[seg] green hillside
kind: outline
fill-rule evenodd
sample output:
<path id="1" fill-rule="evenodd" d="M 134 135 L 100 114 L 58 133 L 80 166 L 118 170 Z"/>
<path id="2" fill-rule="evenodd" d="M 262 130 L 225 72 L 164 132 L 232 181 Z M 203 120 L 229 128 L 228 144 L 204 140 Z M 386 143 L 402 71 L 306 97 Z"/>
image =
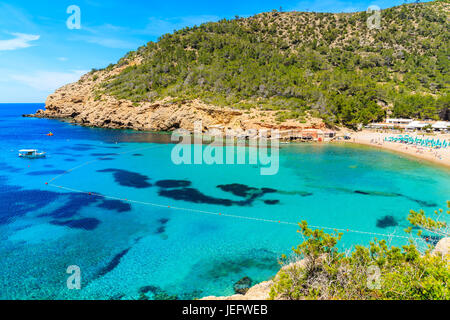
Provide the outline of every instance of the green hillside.
<path id="1" fill-rule="evenodd" d="M 450 0 L 413 4 L 407 4 L 384 10 L 381 14 L 381 29 L 369 29 L 366 22 L 370 14 L 364 13 L 340 14 L 293 12 L 277 12 L 263 13 L 253 17 L 219 21 L 177 31 L 163 36 L 156 42 L 151 42 L 121 59 L 116 66 L 121 66 L 135 59 L 143 59 L 141 64 L 127 67 L 123 72 L 100 85 L 98 92 L 135 102 L 154 101 L 169 96 L 182 100 L 198 98 L 208 103 L 242 109 L 255 108 L 270 110 L 279 110 L 279 120 L 312 116 L 320 117 L 330 124 L 340 124 L 352 127 L 385 117 L 387 112 L 392 112 L 392 116 L 439 119 L 449 117 L 449 16 Z"/>

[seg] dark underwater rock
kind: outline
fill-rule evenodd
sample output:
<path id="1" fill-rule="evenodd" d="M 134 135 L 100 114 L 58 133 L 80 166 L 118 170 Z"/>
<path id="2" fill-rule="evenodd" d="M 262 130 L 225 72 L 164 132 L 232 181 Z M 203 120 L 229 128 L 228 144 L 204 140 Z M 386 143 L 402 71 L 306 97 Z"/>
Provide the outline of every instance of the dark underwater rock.
<path id="1" fill-rule="evenodd" d="M 243 278 L 234 284 L 233 288 L 236 294 L 240 294 L 245 295 L 252 285 L 252 281 L 251 278 L 247 277 L 245 277 Z"/>
<path id="2" fill-rule="evenodd" d="M 123 212 L 127 212 L 131 211 L 132 208 L 130 204 L 119 200 L 102 200 L 102 203 L 97 206 L 108 210 L 113 210 L 121 213 Z"/>
<path id="3" fill-rule="evenodd" d="M 139 289 L 138 292 L 140 294 L 145 294 L 151 292 L 156 292 L 158 289 L 158 287 L 150 285 L 146 286 L 144 286 Z"/>
<path id="4" fill-rule="evenodd" d="M 162 181 L 157 181 L 155 185 L 158 187 L 166 189 L 179 188 L 187 187 L 191 186 L 192 183 L 190 181 L 182 180 L 160 180 Z"/>
<path id="5" fill-rule="evenodd" d="M 280 201 L 278 200 L 265 200 L 264 203 L 268 205 L 275 205 L 280 203 Z"/>
<path id="6" fill-rule="evenodd" d="M 111 153 L 92 153 L 91 156 L 96 157 L 107 157 L 116 156 L 119 154 Z"/>
<path id="7" fill-rule="evenodd" d="M 246 185 L 236 183 L 234 184 L 223 185 L 219 185 L 216 187 L 222 190 L 222 191 L 231 193 L 236 196 L 243 197 L 248 197 L 255 193 L 259 191 L 257 188 L 250 187 Z"/>
<path id="8" fill-rule="evenodd" d="M 122 186 L 130 187 L 140 189 L 147 188 L 153 186 L 147 181 L 151 179 L 144 175 L 138 173 L 125 170 L 117 169 L 105 169 L 103 170 L 99 170 L 96 172 L 107 173 L 112 173 L 116 182 Z"/>
<path id="9" fill-rule="evenodd" d="M 261 188 L 261 190 L 264 194 L 273 193 L 277 193 L 278 191 L 278 190 L 270 188 Z"/>
<path id="10" fill-rule="evenodd" d="M 399 225 L 395 217 L 391 216 L 384 216 L 384 217 L 377 220 L 376 226 L 379 228 L 383 228 L 394 227 Z"/>
<path id="11" fill-rule="evenodd" d="M 158 222 L 163 225 L 167 224 L 169 221 L 169 219 L 165 218 L 161 218 L 163 219 L 159 219 Z"/>
<path id="12" fill-rule="evenodd" d="M 77 219 L 61 221 L 55 220 L 50 221 L 51 224 L 61 226 L 66 226 L 73 229 L 80 229 L 88 231 L 91 231 L 96 229 L 100 223 L 101 222 L 97 219 L 93 218 L 86 218 L 82 219 Z"/>
<path id="13" fill-rule="evenodd" d="M 112 259 L 98 274 L 98 276 L 103 276 L 115 269 L 119 264 L 121 260 L 131 249 L 131 248 L 132 247 L 128 248 L 115 255 Z"/>
<path id="14" fill-rule="evenodd" d="M 217 204 L 227 206 L 232 206 L 233 201 L 226 199 L 217 198 L 205 195 L 196 189 L 192 188 L 180 188 L 182 189 L 165 190 L 161 190 L 157 193 L 161 196 L 175 200 L 180 200 L 188 202 L 196 203 L 209 204 Z"/>
<path id="15" fill-rule="evenodd" d="M 155 234 L 161 234 L 165 233 L 166 229 L 164 226 L 159 227 L 156 231 Z"/>
<path id="16" fill-rule="evenodd" d="M 160 301 L 167 300 L 179 300 L 178 296 L 174 295 L 170 295 L 169 293 L 157 286 L 149 285 L 147 286 L 141 287 L 138 291 L 139 296 L 139 300 L 150 300 L 150 298 L 148 294 L 151 294 L 153 299 L 152 300 Z"/>

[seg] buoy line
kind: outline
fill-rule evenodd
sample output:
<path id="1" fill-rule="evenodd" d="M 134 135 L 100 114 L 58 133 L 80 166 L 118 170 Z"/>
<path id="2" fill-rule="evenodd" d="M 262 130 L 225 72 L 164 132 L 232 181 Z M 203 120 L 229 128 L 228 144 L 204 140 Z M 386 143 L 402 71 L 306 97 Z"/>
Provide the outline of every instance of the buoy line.
<path id="1" fill-rule="evenodd" d="M 189 212 L 212 215 L 216 216 L 255 221 L 277 224 L 282 225 L 299 226 L 298 223 L 279 220 L 273 220 L 253 217 L 210 211 L 189 208 L 179 207 L 136 200 L 125 198 L 94 193 L 58 185 L 54 184 L 48 184 L 48 186 L 76 193 L 108 199 L 138 204 L 173 210 Z M 394 234 L 385 234 L 358 230 L 337 228 L 328 227 L 311 225 L 307 226 L 317 229 L 330 230 L 339 232 L 363 234 L 367 235 L 391 238 L 392 237 L 406 239 L 412 239 L 415 237 L 402 236 Z M 419 241 L 423 239 L 415 238 Z"/>
<path id="2" fill-rule="evenodd" d="M 76 189 L 52 183 L 63 176 L 85 166 L 101 160 L 101 158 L 88 161 L 82 164 L 68 170 L 63 173 L 52 178 L 52 179 L 45 183 L 47 186 L 68 191 L 107 199 L 116 200 L 132 203 L 150 206 L 167 209 L 181 211 L 218 216 L 252 221 L 256 221 L 281 225 L 286 225 L 299 227 L 299 223 L 291 222 L 287 221 L 266 219 L 246 216 L 223 213 L 196 209 L 179 207 L 148 202 L 119 197 L 100 194 Z M 334 228 L 330 227 L 318 226 L 308 224 L 308 227 L 325 230 L 329 230 L 337 232 L 362 234 L 390 238 L 397 238 L 417 240 L 423 241 L 423 239 L 412 237 L 414 236 L 407 236 L 395 235 L 396 230 L 391 234 L 385 234 L 365 231 L 350 229 Z M 158 145 L 156 146 L 152 146 L 114 154 L 115 155 L 121 155 L 166 146 L 164 145 Z"/>

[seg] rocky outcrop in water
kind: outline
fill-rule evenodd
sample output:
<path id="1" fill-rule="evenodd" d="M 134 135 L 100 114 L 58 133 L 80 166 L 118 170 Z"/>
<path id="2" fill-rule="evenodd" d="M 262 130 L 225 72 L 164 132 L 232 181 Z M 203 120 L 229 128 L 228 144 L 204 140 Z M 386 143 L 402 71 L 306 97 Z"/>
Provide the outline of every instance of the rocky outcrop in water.
<path id="1" fill-rule="evenodd" d="M 245 277 L 235 283 L 234 287 L 233 287 L 236 294 L 243 294 L 245 295 L 251 287 L 252 285 L 252 281 L 249 277 Z"/>

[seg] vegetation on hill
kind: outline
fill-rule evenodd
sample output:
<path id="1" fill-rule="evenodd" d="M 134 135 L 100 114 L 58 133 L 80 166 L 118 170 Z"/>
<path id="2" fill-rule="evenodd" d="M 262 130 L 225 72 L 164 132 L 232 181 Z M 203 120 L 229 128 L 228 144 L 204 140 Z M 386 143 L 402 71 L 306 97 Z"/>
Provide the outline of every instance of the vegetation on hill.
<path id="1" fill-rule="evenodd" d="M 384 240 L 371 242 L 369 247 L 357 246 L 351 255 L 346 255 L 338 250 L 336 246 L 343 234 L 327 234 L 322 230 L 311 230 L 306 222 L 301 222 L 300 227 L 300 232 L 305 240 L 297 248 L 293 249 L 295 255 L 304 261 L 304 265 L 282 270 L 277 277 L 271 291 L 271 298 L 294 299 L 355 299 L 359 300 L 372 299 L 433 300 L 450 300 L 450 271 L 449 267 L 450 255 L 432 254 L 432 245 L 422 256 L 413 240 L 401 248 L 391 246 Z M 449 230 L 446 223 L 427 217 L 423 211 L 417 212 L 411 211 L 408 219 L 413 227 L 406 230 L 409 234 L 413 228 L 418 229 L 418 235 L 423 236 L 422 231 L 426 232 L 428 236 L 432 233 L 438 237 L 450 237 Z M 434 213 L 440 216 L 444 214 L 442 209 Z M 450 200 L 446 206 L 450 209 Z"/>
<path id="2" fill-rule="evenodd" d="M 187 28 L 163 36 L 156 42 L 151 42 L 121 59 L 116 66 L 125 65 L 136 58 L 143 63 L 125 68 L 123 72 L 103 83 L 98 91 L 123 99 L 128 99 L 134 102 L 153 101 L 169 96 L 182 100 L 198 98 L 208 103 L 244 109 L 255 108 L 266 110 L 279 110 L 279 120 L 288 118 L 321 117 L 328 123 L 353 127 L 386 117 L 386 112 L 392 112 L 392 116 L 436 119 L 448 117 L 450 108 L 449 87 L 449 39 L 448 16 L 450 0 L 407 4 L 381 11 L 381 28 L 369 30 L 367 20 L 371 14 L 365 12 L 340 14 L 297 12 L 276 12 L 264 13 L 248 18 L 239 18 Z"/>

